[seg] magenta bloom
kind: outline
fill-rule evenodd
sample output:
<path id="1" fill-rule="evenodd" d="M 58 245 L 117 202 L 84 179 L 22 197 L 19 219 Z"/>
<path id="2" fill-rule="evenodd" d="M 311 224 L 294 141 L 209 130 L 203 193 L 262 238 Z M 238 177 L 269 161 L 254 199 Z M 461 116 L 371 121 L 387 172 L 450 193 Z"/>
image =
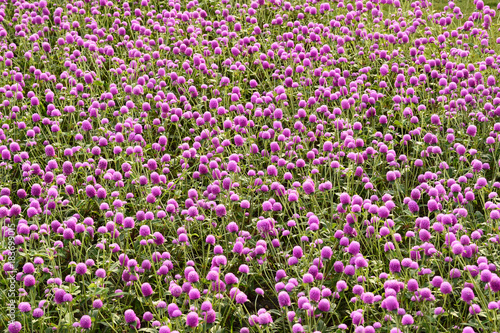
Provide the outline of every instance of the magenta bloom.
<path id="1" fill-rule="evenodd" d="M 212 109 L 214 109 L 218 108 L 218 103 L 217 99 L 211 99 L 209 103 L 209 107 Z"/>
<path id="2" fill-rule="evenodd" d="M 22 330 L 22 326 L 20 322 L 17 321 L 10 324 L 9 323 L 8 329 L 9 333 L 18 333 Z"/>
<path id="3" fill-rule="evenodd" d="M 463 288 L 461 293 L 461 297 L 466 303 L 470 303 L 474 298 L 475 296 L 473 290 L 467 287 Z"/>
<path id="4" fill-rule="evenodd" d="M 412 325 L 414 322 L 414 320 L 412 316 L 408 314 L 407 314 L 405 315 L 404 315 L 401 321 L 402 325 L 406 326 L 408 325 Z"/>
<path id="5" fill-rule="evenodd" d="M 496 277 L 494 277 L 490 280 L 489 284 L 492 291 L 496 293 L 496 292 L 500 291 L 500 278 Z"/>
<path id="6" fill-rule="evenodd" d="M 311 181 L 305 181 L 303 185 L 304 192 L 309 195 L 315 192 L 315 187 L 313 182 Z"/>
<path id="7" fill-rule="evenodd" d="M 186 325 L 190 327 L 197 327 L 199 323 L 199 318 L 197 313 L 195 312 L 190 312 L 186 317 Z"/>
<path id="8" fill-rule="evenodd" d="M 360 249 L 360 243 L 356 241 L 354 241 L 350 243 L 348 247 L 348 252 L 353 255 L 355 255 L 359 253 Z"/>
<path id="9" fill-rule="evenodd" d="M 26 302 L 21 302 L 18 307 L 18 309 L 22 312 L 29 312 L 31 311 L 31 307 L 30 303 Z"/>
<path id="10" fill-rule="evenodd" d="M 30 274 L 27 274 L 24 278 L 24 284 L 26 287 L 30 287 L 35 285 L 36 284 L 36 280 L 34 276 Z"/>
<path id="11" fill-rule="evenodd" d="M 398 259 L 392 259 L 389 264 L 389 268 L 392 273 L 399 273 L 401 271 L 401 267 L 400 263 Z"/>
<path id="12" fill-rule="evenodd" d="M 80 322 L 80 326 L 85 329 L 89 329 L 91 327 L 92 323 L 91 317 L 87 315 L 85 315 L 81 317 Z"/>
<path id="13" fill-rule="evenodd" d="M 63 171 L 65 175 L 69 175 L 73 173 L 73 166 L 71 162 L 69 161 L 65 161 L 63 164 Z"/>
<path id="14" fill-rule="evenodd" d="M 90 74 L 88 73 L 84 75 L 84 81 L 88 84 L 92 84 L 93 80 L 93 76 Z"/>
<path id="15" fill-rule="evenodd" d="M 130 324 L 135 322 L 137 318 L 137 317 L 134 311 L 130 309 L 128 310 L 126 310 L 124 314 L 125 320 L 126 322 Z"/>
<path id="16" fill-rule="evenodd" d="M 386 175 L 387 181 L 392 182 L 396 180 L 396 176 L 395 172 L 391 171 L 388 171 Z"/>
<path id="17" fill-rule="evenodd" d="M 79 263 L 78 265 L 77 263 L 76 270 L 76 274 L 82 275 L 86 273 L 87 271 L 87 265 L 84 263 Z"/>
<path id="18" fill-rule="evenodd" d="M 224 217 L 226 214 L 226 207 L 224 205 L 220 204 L 215 207 L 215 210 L 218 217 Z"/>
<path id="19" fill-rule="evenodd" d="M 291 305 L 291 301 L 289 296 L 287 292 L 285 291 L 281 291 L 278 295 L 278 300 L 280 307 L 284 307 L 289 306 Z"/>
<path id="20" fill-rule="evenodd" d="M 392 296 L 388 296 L 384 301 L 385 304 L 385 308 L 389 311 L 394 311 L 398 309 L 399 307 L 399 303 L 396 298 L 397 297 Z"/>
<path id="21" fill-rule="evenodd" d="M 91 185 L 87 185 L 85 191 L 88 197 L 91 198 L 95 197 L 96 195 L 96 189 Z"/>
<path id="22" fill-rule="evenodd" d="M 141 287 L 141 290 L 144 296 L 147 297 L 153 294 L 153 290 L 150 284 L 148 283 L 143 283 Z"/>
<path id="23" fill-rule="evenodd" d="M 333 254 L 333 250 L 328 246 L 326 246 L 322 248 L 321 253 L 322 258 L 326 259 L 330 259 L 331 258 Z"/>
<path id="24" fill-rule="evenodd" d="M 475 137 L 477 132 L 477 127 L 474 125 L 469 125 L 467 129 L 467 134 L 470 136 Z"/>

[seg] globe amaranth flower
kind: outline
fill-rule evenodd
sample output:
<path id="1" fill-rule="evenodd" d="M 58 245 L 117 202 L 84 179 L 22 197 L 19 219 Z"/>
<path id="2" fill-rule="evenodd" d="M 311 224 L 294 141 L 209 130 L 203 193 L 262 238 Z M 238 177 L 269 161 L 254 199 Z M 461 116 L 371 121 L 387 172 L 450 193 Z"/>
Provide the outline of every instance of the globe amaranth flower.
<path id="1" fill-rule="evenodd" d="M 85 315 L 81 317 L 80 322 L 80 326 L 85 329 L 89 329 L 92 325 L 92 320 L 90 316 L 86 315 Z"/>

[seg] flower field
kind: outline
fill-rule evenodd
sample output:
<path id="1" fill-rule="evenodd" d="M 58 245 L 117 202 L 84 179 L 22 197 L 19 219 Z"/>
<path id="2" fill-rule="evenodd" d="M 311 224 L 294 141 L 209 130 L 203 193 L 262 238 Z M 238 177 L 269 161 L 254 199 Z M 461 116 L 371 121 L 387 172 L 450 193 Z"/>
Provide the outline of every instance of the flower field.
<path id="1" fill-rule="evenodd" d="M 191 0 L 86 0 L 52 1 L 0 0 L 0 332 L 179 332 L 294 332 L 417 333 L 446 332 L 500 332 L 500 4 L 493 0 L 444 1 L 368 0 Z"/>

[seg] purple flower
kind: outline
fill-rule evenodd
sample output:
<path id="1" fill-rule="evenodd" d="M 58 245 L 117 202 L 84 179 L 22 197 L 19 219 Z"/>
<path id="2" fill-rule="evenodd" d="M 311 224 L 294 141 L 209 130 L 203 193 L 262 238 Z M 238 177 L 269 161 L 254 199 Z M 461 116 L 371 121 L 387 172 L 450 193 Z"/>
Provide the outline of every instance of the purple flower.
<path id="1" fill-rule="evenodd" d="M 355 255 L 359 253 L 360 249 L 360 243 L 356 241 L 354 241 L 350 243 L 348 247 L 348 251 L 351 255 Z"/>
<path id="2" fill-rule="evenodd" d="M 96 189 L 91 185 L 87 185 L 85 191 L 88 197 L 91 198 L 95 197 L 96 195 Z"/>
<path id="3" fill-rule="evenodd" d="M 51 157 L 55 156 L 55 151 L 53 146 L 51 145 L 47 145 L 45 148 L 45 150 L 46 156 Z"/>
<path id="4" fill-rule="evenodd" d="M 186 317 L 186 325 L 190 327 L 197 327 L 199 322 L 199 318 L 197 313 L 195 312 L 190 312 Z"/>
<path id="5" fill-rule="evenodd" d="M 333 254 L 333 250 L 328 246 L 324 246 L 321 251 L 321 255 L 323 259 L 329 259 L 331 258 Z"/>
<path id="6" fill-rule="evenodd" d="M 327 312 L 330 310 L 331 304 L 329 300 L 325 299 L 321 299 L 318 304 L 318 308 L 320 311 Z"/>
<path id="7" fill-rule="evenodd" d="M 215 210 L 218 217 L 224 217 L 226 214 L 226 207 L 222 204 L 220 204 L 215 207 Z"/>
<path id="8" fill-rule="evenodd" d="M 10 324 L 9 323 L 8 329 L 9 333 L 18 333 L 22 330 L 22 326 L 20 322 L 16 321 Z"/>
<path id="9" fill-rule="evenodd" d="M 35 318 L 39 318 L 43 316 L 44 315 L 44 311 L 40 308 L 37 308 L 33 310 L 33 317 Z"/>
<path id="10" fill-rule="evenodd" d="M 280 307 L 284 307 L 289 306 L 291 305 L 291 301 L 289 296 L 287 292 L 285 291 L 281 291 L 278 295 L 278 300 Z"/>
<path id="11" fill-rule="evenodd" d="M 89 329 L 92 325 L 92 321 L 90 316 L 86 315 L 85 315 L 81 317 L 80 322 L 80 326 L 85 329 Z"/>
<path id="12" fill-rule="evenodd" d="M 419 206 L 417 202 L 412 200 L 411 199 L 408 203 L 408 207 L 411 212 L 413 213 L 417 213 L 419 210 Z"/>
<path id="13" fill-rule="evenodd" d="M 84 80 L 86 83 L 87 84 L 92 84 L 93 80 L 93 76 L 90 74 L 88 73 L 84 75 Z"/>
<path id="14" fill-rule="evenodd" d="M 98 299 L 96 299 L 93 303 L 93 308 L 98 309 L 100 309 L 103 305 L 103 304 L 102 300 Z"/>
<path id="15" fill-rule="evenodd" d="M 401 267 L 400 263 L 398 259 L 392 259 L 389 264 L 389 268 L 392 273 L 399 273 L 401 271 Z"/>
<path id="16" fill-rule="evenodd" d="M 77 264 L 75 272 L 77 273 L 75 274 L 84 275 L 87 271 L 87 265 L 84 263 L 80 263 L 78 264 Z"/>
<path id="17" fill-rule="evenodd" d="M 465 302 L 469 304 L 474 298 L 475 296 L 473 290 L 467 287 L 463 288 L 461 293 L 461 297 Z"/>
<path id="18" fill-rule="evenodd" d="M 88 131 L 92 130 L 92 126 L 90 122 L 87 120 L 85 120 L 83 121 L 81 126 L 84 131 Z"/>
<path id="19" fill-rule="evenodd" d="M 472 137 L 475 137 L 477 132 L 477 127 L 474 125 L 469 125 L 467 129 L 467 134 Z"/>
<path id="20" fill-rule="evenodd" d="M 153 290 L 150 284 L 148 283 L 143 283 L 141 287 L 141 290 L 144 296 L 147 297 L 153 294 Z"/>
<path id="21" fill-rule="evenodd" d="M 303 188 L 304 192 L 309 195 L 315 192 L 315 187 L 313 182 L 309 180 L 305 182 L 304 181 Z"/>
<path id="22" fill-rule="evenodd" d="M 130 324 L 135 322 L 137 318 L 136 314 L 135 313 L 132 309 L 129 309 L 124 312 L 125 321 Z"/>
<path id="23" fill-rule="evenodd" d="M 392 171 L 388 171 L 386 175 L 386 177 L 387 181 L 392 182 L 396 180 L 396 173 Z"/>
<path id="24" fill-rule="evenodd" d="M 396 298 L 397 297 L 392 296 L 388 296 L 383 302 L 385 306 L 385 310 L 386 309 L 389 311 L 394 311 L 398 309 L 399 307 L 399 303 Z"/>
<path id="25" fill-rule="evenodd" d="M 27 274 L 24 278 L 24 284 L 26 287 L 30 287 L 35 285 L 36 284 L 36 280 L 34 276 L 30 274 Z"/>
<path id="26" fill-rule="evenodd" d="M 219 105 L 217 99 L 211 99 L 209 103 L 210 110 L 211 109 L 217 109 Z"/>
<path id="27" fill-rule="evenodd" d="M 30 303 L 26 302 L 22 302 L 18 305 L 18 309 L 22 312 L 29 312 L 31 311 L 31 307 Z"/>
<path id="28" fill-rule="evenodd" d="M 248 298 L 246 294 L 242 292 L 240 292 L 236 295 L 235 300 L 237 304 L 243 304 L 247 302 L 248 300 Z"/>
<path id="29" fill-rule="evenodd" d="M 402 325 L 406 326 L 408 325 L 412 325 L 414 322 L 414 320 L 412 316 L 408 314 L 405 314 L 401 320 Z"/>
<path id="30" fill-rule="evenodd" d="M 65 161 L 62 168 L 65 175 L 69 175 L 73 173 L 73 166 L 71 162 L 69 161 Z"/>
<path id="31" fill-rule="evenodd" d="M 492 291 L 496 293 L 496 292 L 500 291 L 500 278 L 499 278 L 495 276 L 490 280 L 489 284 Z"/>

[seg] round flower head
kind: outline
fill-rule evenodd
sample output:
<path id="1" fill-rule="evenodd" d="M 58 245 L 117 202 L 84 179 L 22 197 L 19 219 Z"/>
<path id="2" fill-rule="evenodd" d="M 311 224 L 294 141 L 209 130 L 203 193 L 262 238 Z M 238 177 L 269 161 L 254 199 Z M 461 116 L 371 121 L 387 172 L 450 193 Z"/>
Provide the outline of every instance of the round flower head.
<path id="1" fill-rule="evenodd" d="M 401 267 L 400 263 L 398 259 L 392 259 L 389 264 L 389 268 L 392 273 L 399 273 L 401 271 Z"/>
<path id="2" fill-rule="evenodd" d="M 84 263 L 79 263 L 78 265 L 77 263 L 76 270 L 75 269 L 76 273 L 77 274 L 82 275 L 86 273 L 87 271 L 87 265 Z"/>
<path id="3" fill-rule="evenodd" d="M 492 278 L 492 274 L 490 270 L 486 269 L 482 271 L 481 270 L 480 277 L 481 281 L 486 283 L 490 282 L 491 278 Z"/>
<path id="4" fill-rule="evenodd" d="M 92 308 L 99 309 L 103 306 L 103 304 L 102 300 L 98 299 L 94 301 L 92 306 L 94 307 Z"/>
<path id="5" fill-rule="evenodd" d="M 474 125 L 469 125 L 466 131 L 469 136 L 475 137 L 477 132 L 477 127 Z"/>
<path id="6" fill-rule="evenodd" d="M 398 309 L 399 307 L 399 303 L 396 298 L 397 297 L 392 296 L 388 296 L 384 301 L 385 304 L 385 308 L 389 311 L 394 311 Z"/>
<path id="7" fill-rule="evenodd" d="M 434 310 L 434 314 L 437 315 L 442 315 L 440 314 L 444 313 L 444 309 L 442 307 L 438 307 Z"/>
<path id="8" fill-rule="evenodd" d="M 8 328 L 8 332 L 11 333 L 17 333 L 21 332 L 22 328 L 22 326 L 20 322 L 16 321 L 14 322 L 9 324 Z"/>
<path id="9" fill-rule="evenodd" d="M 386 177 L 387 181 L 392 182 L 396 180 L 396 173 L 392 171 L 388 171 L 390 172 L 387 172 Z"/>
<path id="10" fill-rule="evenodd" d="M 128 310 L 126 310 L 124 314 L 125 318 L 125 321 L 130 324 L 135 322 L 137 318 L 137 317 L 134 311 L 130 309 Z"/>
<path id="11" fill-rule="evenodd" d="M 285 291 L 281 291 L 278 295 L 278 300 L 280 307 L 284 307 L 289 306 L 291 305 L 291 301 L 289 296 L 287 292 Z"/>
<path id="12" fill-rule="evenodd" d="M 327 312 L 330 310 L 331 304 L 329 300 L 325 299 L 321 299 L 318 304 L 318 308 L 320 311 Z"/>
<path id="13" fill-rule="evenodd" d="M 492 291 L 496 293 L 496 292 L 500 291 L 500 278 L 493 276 L 490 281 L 489 283 L 491 290 Z"/>
<path id="14" fill-rule="evenodd" d="M 199 318 L 197 313 L 195 312 L 190 312 L 186 317 L 186 325 L 190 327 L 197 327 L 199 322 Z"/>
<path id="15" fill-rule="evenodd" d="M 153 290 L 150 284 L 148 283 L 143 283 L 141 287 L 141 290 L 144 296 L 147 297 L 153 294 Z"/>
<path id="16" fill-rule="evenodd" d="M 80 326 L 85 329 L 89 329 L 91 327 L 92 323 L 91 317 L 87 315 L 85 315 L 81 317 L 80 322 Z"/>
<path id="17" fill-rule="evenodd" d="M 314 183 L 311 181 L 305 181 L 303 185 L 303 189 L 306 194 L 311 194 L 315 192 L 315 190 Z"/>
<path id="18" fill-rule="evenodd" d="M 370 292 L 365 292 L 367 293 L 363 293 L 361 296 L 362 301 L 367 304 L 371 304 L 373 303 L 375 299 L 375 295 L 374 294 Z"/>
<path id="19" fill-rule="evenodd" d="M 412 316 L 408 314 L 405 314 L 401 320 L 402 325 L 406 326 L 408 325 L 412 325 L 414 322 L 414 320 Z"/>
<path id="20" fill-rule="evenodd" d="M 31 311 L 31 307 L 30 303 L 26 302 L 22 302 L 18 305 L 18 309 L 22 312 L 29 312 Z"/>
<path id="21" fill-rule="evenodd" d="M 150 235 L 151 232 L 150 229 L 148 225 L 144 225 L 140 227 L 139 233 L 142 237 L 146 237 Z"/>
<path id="22" fill-rule="evenodd" d="M 473 290 L 467 287 L 463 288 L 461 293 L 461 297 L 466 303 L 470 303 L 474 298 L 475 296 Z"/>
<path id="23" fill-rule="evenodd" d="M 104 269 L 100 268 L 101 269 L 97 269 L 95 273 L 96 276 L 100 278 L 105 278 L 106 276 L 106 271 Z"/>
<path id="24" fill-rule="evenodd" d="M 26 287 L 30 287 L 35 285 L 36 284 L 36 280 L 34 276 L 30 274 L 27 274 L 24 278 L 24 284 Z"/>
<path id="25" fill-rule="evenodd" d="M 35 318 L 39 318 L 43 316 L 44 315 L 44 311 L 40 308 L 37 308 L 33 310 L 33 317 Z"/>
<path id="26" fill-rule="evenodd" d="M 95 197 L 96 193 L 96 189 L 91 185 L 87 185 L 85 190 L 88 197 L 91 198 Z"/>
<path id="27" fill-rule="evenodd" d="M 295 246 L 293 249 L 292 253 L 294 257 L 298 258 L 299 260 L 303 255 L 303 251 L 301 247 L 299 246 Z"/>
<path id="28" fill-rule="evenodd" d="M 224 217 L 226 214 L 226 207 L 224 205 L 220 204 L 216 206 L 215 210 L 218 217 Z"/>
<path id="29" fill-rule="evenodd" d="M 348 251 L 351 255 L 355 255 L 359 253 L 360 249 L 360 243 L 356 241 L 354 241 L 350 243 L 348 247 Z"/>
<path id="30" fill-rule="evenodd" d="M 418 284 L 417 280 L 413 279 L 410 279 L 407 284 L 407 288 L 408 290 L 413 292 L 418 290 Z"/>
<path id="31" fill-rule="evenodd" d="M 46 156 L 51 157 L 55 156 L 55 151 L 53 146 L 51 145 L 47 145 L 45 148 L 45 150 Z"/>
<path id="32" fill-rule="evenodd" d="M 246 294 L 242 292 L 240 292 L 236 295 L 235 300 L 237 304 L 243 304 L 247 302 L 248 300 L 248 298 Z"/>
<path id="33" fill-rule="evenodd" d="M 261 325 L 265 325 L 269 324 L 273 322 L 273 320 L 270 313 L 266 311 L 260 311 L 259 309 L 258 322 Z"/>
<path id="34" fill-rule="evenodd" d="M 93 76 L 89 73 L 87 73 L 84 75 L 84 79 L 85 83 L 90 84 L 93 82 Z"/>
<path id="35" fill-rule="evenodd" d="M 321 255 L 323 259 L 329 259 L 331 258 L 333 254 L 333 250 L 328 246 L 324 246 L 321 251 Z"/>
<path id="36" fill-rule="evenodd" d="M 87 120 L 85 120 L 83 121 L 81 126 L 82 130 L 87 131 L 88 131 L 92 130 L 92 126 L 90 122 Z"/>
<path id="37" fill-rule="evenodd" d="M 63 164 L 63 173 L 67 175 L 69 175 L 73 173 L 73 166 L 71 162 L 69 161 L 65 161 Z"/>

